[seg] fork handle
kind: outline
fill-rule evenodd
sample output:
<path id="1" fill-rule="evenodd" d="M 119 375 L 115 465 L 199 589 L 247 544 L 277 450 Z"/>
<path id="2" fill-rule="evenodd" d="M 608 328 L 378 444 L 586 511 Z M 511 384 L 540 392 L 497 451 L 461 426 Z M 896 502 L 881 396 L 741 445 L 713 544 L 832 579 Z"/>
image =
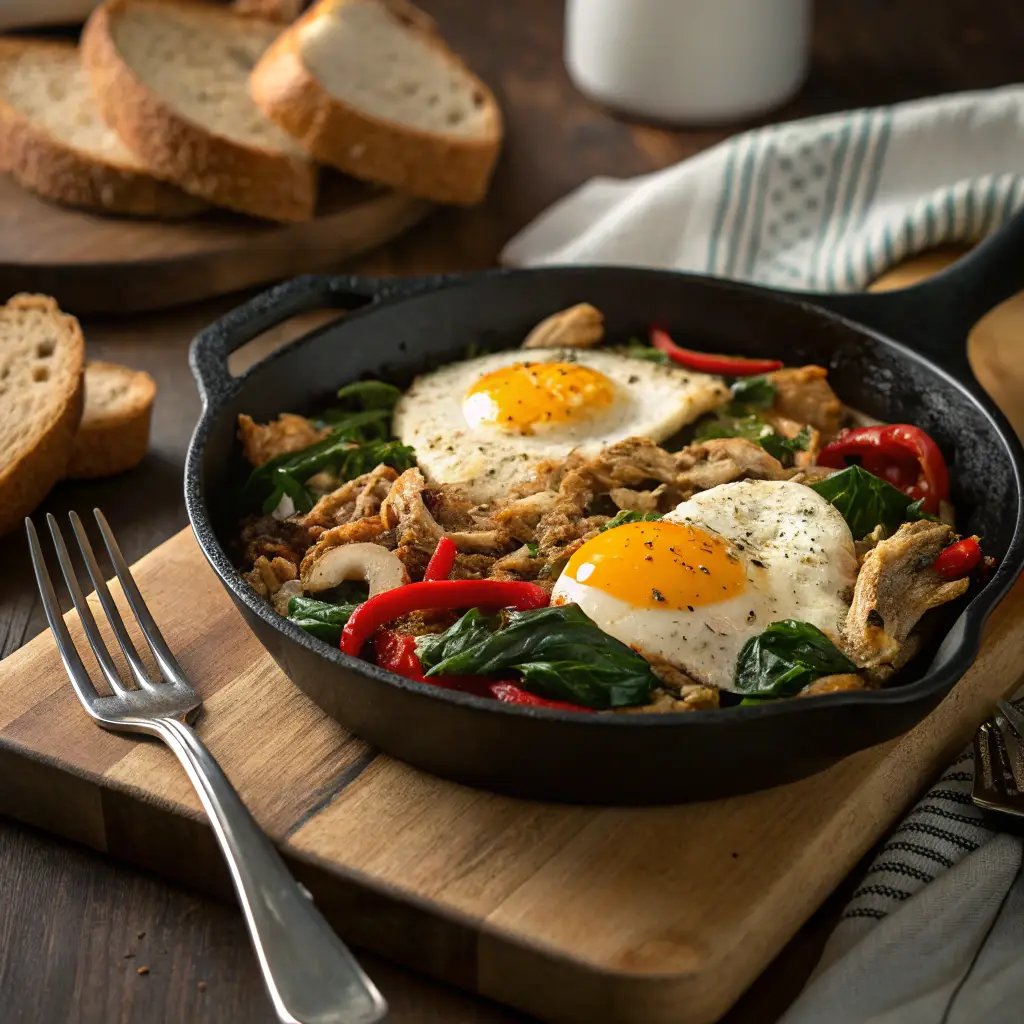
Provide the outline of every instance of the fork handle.
<path id="1" fill-rule="evenodd" d="M 192 728 L 176 719 L 148 719 L 138 727 L 161 738 L 178 757 L 197 791 L 229 867 L 267 987 L 282 1024 L 372 1024 L 384 1017 L 388 1009 L 379 992 L 312 902 L 308 892 L 296 882 L 265 833 L 259 827 L 222 770 Z"/>

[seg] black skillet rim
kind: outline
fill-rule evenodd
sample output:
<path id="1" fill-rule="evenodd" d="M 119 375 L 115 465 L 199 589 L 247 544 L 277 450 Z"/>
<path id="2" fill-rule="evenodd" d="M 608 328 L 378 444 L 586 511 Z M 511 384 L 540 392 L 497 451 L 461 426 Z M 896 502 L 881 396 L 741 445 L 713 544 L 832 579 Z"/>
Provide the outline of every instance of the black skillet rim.
<path id="1" fill-rule="evenodd" d="M 218 395 L 206 401 L 187 450 L 184 481 L 187 513 L 195 535 L 208 562 L 234 599 L 290 640 L 343 669 L 426 698 L 500 714 L 560 721 L 591 729 L 654 728 L 683 729 L 753 719 L 813 714 L 847 706 L 911 704 L 952 688 L 978 656 L 984 624 L 1024 569 L 1024 450 L 1001 413 L 984 391 L 959 380 L 939 363 L 882 333 L 793 294 L 708 276 L 641 268 L 572 266 L 563 268 L 501 269 L 438 278 L 412 290 L 384 287 L 377 300 L 346 314 L 346 323 L 431 291 L 470 287 L 477 281 L 498 277 L 523 277 L 567 270 L 578 272 L 598 270 L 680 278 L 733 292 L 756 293 L 772 301 L 790 304 L 827 322 L 843 324 L 894 349 L 901 358 L 918 362 L 939 375 L 980 409 L 993 431 L 1010 454 L 1018 495 L 1017 515 L 1010 544 L 995 572 L 958 616 L 933 658 L 955 637 L 955 648 L 938 669 L 928 671 L 915 682 L 890 688 L 819 695 L 812 701 L 779 701 L 752 706 L 719 708 L 696 715 L 633 714 L 629 715 L 595 715 L 510 704 L 412 681 L 346 654 L 312 636 L 278 614 L 249 587 L 219 542 L 207 512 L 201 487 L 203 450 L 224 399 Z M 249 377 L 266 370 L 276 359 L 307 344 L 320 331 L 314 330 L 263 358 L 232 379 L 240 389 Z M 206 329 L 217 331 L 223 320 Z M 206 331 L 193 340 L 193 350 Z"/>

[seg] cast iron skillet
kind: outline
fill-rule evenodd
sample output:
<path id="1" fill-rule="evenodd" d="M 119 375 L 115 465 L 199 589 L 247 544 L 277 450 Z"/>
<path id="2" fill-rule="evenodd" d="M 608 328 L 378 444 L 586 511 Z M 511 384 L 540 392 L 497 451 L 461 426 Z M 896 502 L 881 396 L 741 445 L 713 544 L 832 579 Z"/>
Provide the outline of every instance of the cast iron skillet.
<path id="1" fill-rule="evenodd" d="M 185 487 L 188 514 L 204 553 L 253 631 L 291 679 L 330 715 L 378 748 L 427 771 L 475 786 L 532 798 L 607 804 L 663 803 L 714 797 L 775 785 L 814 773 L 856 750 L 885 741 L 914 725 L 939 702 L 974 660 L 984 622 L 1020 572 L 1024 558 L 1023 451 L 1010 426 L 974 380 L 966 358 L 966 332 L 985 312 L 1024 286 L 1024 215 L 1019 216 L 955 266 L 925 283 L 899 292 L 847 295 L 793 295 L 699 276 L 621 268 L 561 268 L 477 273 L 432 279 L 382 280 L 318 276 L 301 277 L 262 294 L 203 331 L 194 341 L 189 358 L 205 405 L 187 456 Z M 680 341 L 706 350 L 783 358 L 787 364 L 822 363 L 842 400 L 882 420 L 916 423 L 936 438 L 949 461 L 960 530 L 980 534 L 999 564 L 993 577 L 947 615 L 930 650 L 890 689 L 678 715 L 592 715 L 526 709 L 410 682 L 323 644 L 279 616 L 245 584 L 227 552 L 238 521 L 237 493 L 246 473 L 235 438 L 236 416 L 243 411 L 262 421 L 283 411 L 310 412 L 329 403 L 337 386 L 365 375 L 405 382 L 427 365 L 463 358 L 469 343 L 514 348 L 541 318 L 583 300 L 603 310 L 610 337 L 626 338 L 654 319 L 664 321 Z M 227 355 L 271 327 L 303 311 L 335 306 L 355 311 L 264 359 L 236 379 L 227 370 Z"/>

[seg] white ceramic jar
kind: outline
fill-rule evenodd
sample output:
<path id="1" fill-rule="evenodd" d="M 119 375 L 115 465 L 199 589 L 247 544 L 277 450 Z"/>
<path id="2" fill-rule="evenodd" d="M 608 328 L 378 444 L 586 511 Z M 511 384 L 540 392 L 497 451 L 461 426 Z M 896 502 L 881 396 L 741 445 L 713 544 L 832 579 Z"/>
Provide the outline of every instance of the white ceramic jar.
<path id="1" fill-rule="evenodd" d="M 567 0 L 565 35 L 565 62 L 575 86 L 593 99 L 628 114 L 674 122 L 712 122 L 738 119 L 767 111 L 785 101 L 800 87 L 807 70 L 812 0 Z"/>

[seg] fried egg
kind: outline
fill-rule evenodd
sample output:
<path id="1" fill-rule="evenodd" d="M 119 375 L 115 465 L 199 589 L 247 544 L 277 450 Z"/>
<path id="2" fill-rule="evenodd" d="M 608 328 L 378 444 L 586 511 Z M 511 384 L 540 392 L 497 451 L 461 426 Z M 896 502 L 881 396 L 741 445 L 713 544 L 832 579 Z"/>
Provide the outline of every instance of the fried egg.
<path id="1" fill-rule="evenodd" d="M 725 689 L 732 687 L 736 660 L 745 641 L 782 618 L 810 622 L 835 640 L 850 605 L 858 567 L 853 537 L 842 515 L 825 499 L 799 482 L 754 480 L 724 484 L 696 494 L 659 521 L 628 524 L 605 531 L 581 546 L 571 557 L 552 591 L 553 604 L 575 603 L 605 631 L 645 655 L 666 660 L 699 682 Z"/>
<path id="2" fill-rule="evenodd" d="M 392 428 L 399 440 L 415 449 L 418 464 L 431 482 L 461 485 L 478 502 L 505 495 L 512 485 L 532 478 L 542 461 L 565 458 L 574 449 L 591 456 L 607 445 L 634 435 L 661 441 L 728 399 L 729 393 L 720 377 L 691 372 L 675 365 L 653 363 L 608 350 L 509 350 L 455 363 L 418 378 L 397 402 Z"/>

